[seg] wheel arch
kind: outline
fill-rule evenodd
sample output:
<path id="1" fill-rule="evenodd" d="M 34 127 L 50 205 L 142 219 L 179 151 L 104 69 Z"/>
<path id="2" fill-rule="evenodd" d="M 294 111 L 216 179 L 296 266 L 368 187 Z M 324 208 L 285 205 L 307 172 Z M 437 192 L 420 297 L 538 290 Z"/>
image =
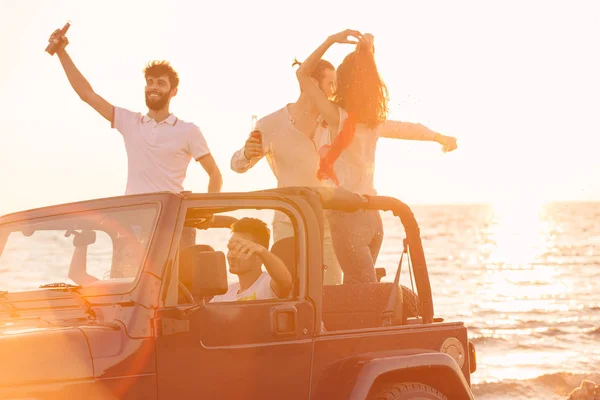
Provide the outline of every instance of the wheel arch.
<path id="1" fill-rule="evenodd" d="M 460 400 L 474 400 L 470 387 L 462 372 L 452 357 L 443 353 L 423 353 L 419 354 L 374 359 L 364 364 L 357 376 L 355 384 L 348 399 L 357 400 L 367 399 L 370 393 L 377 388 L 392 382 L 419 382 L 430 386 L 441 392 L 449 398 Z"/>

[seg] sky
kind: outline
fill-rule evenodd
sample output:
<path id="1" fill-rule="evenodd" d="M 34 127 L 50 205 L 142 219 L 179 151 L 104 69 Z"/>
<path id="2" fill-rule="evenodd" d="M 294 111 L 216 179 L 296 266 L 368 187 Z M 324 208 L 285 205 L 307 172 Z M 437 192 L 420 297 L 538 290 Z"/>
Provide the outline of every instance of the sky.
<path id="1" fill-rule="evenodd" d="M 244 175 L 230 171 L 229 160 L 234 151 L 242 147 L 250 129 L 252 113 L 262 117 L 296 100 L 300 90 L 291 64 L 294 58 L 303 59 L 330 35 L 347 28 L 374 34 L 378 67 L 390 93 L 390 119 L 418 122 L 458 140 L 458 150 L 444 154 L 436 143 L 381 139 L 377 148 L 376 187 L 380 194 L 395 196 L 408 203 L 443 203 L 578 201 L 600 201 L 600 122 L 597 117 L 600 106 L 599 5 L 593 1 L 354 1 L 240 1 L 234 2 L 105 0 L 101 2 L 24 0 L 18 2 L 0 1 L 4 21 L 0 26 L 0 103 L 3 113 L 0 147 L 0 214 L 39 206 L 124 194 L 126 179 L 126 154 L 120 133 L 73 93 L 57 58 L 44 52 L 50 34 L 70 19 L 68 52 L 96 91 L 114 105 L 145 113 L 143 68 L 150 59 L 168 59 L 181 76 L 180 88 L 170 107 L 179 118 L 199 125 L 224 176 L 223 191 L 246 191 L 273 187 L 277 184 L 265 160 Z M 205 192 L 208 180 L 201 166 L 192 163 L 184 187 L 195 192 Z M 337 66 L 352 47 L 336 44 L 323 57 Z"/>

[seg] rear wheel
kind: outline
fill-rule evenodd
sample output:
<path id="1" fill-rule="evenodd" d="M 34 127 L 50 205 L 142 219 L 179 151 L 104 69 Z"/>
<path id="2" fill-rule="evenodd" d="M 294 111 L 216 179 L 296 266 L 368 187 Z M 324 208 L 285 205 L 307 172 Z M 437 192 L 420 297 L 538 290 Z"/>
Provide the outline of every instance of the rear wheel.
<path id="1" fill-rule="evenodd" d="M 407 382 L 403 383 L 392 383 L 384 384 L 374 389 L 368 399 L 371 400 L 448 400 L 446 396 L 430 386 L 417 382 Z"/>

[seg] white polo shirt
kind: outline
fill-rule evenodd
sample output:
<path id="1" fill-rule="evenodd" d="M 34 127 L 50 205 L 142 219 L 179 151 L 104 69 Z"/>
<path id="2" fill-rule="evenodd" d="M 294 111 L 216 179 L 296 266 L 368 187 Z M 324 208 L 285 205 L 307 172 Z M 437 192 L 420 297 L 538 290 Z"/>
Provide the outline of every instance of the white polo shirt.
<path id="1" fill-rule="evenodd" d="M 118 107 L 114 107 L 114 120 L 111 126 L 119 131 L 123 137 L 128 159 L 128 173 L 126 190 L 125 194 L 133 194 L 166 191 L 178 193 L 183 190 L 183 184 L 189 164 L 192 158 L 196 160 L 210 154 L 206 141 L 201 131 L 195 124 L 183 121 L 171 114 L 164 120 L 158 123 L 148 116 Z"/>

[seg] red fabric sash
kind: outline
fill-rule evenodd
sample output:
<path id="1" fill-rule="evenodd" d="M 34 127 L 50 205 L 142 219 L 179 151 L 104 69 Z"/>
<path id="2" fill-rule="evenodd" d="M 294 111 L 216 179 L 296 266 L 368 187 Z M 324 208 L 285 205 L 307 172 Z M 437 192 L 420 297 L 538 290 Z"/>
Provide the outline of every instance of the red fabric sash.
<path id="1" fill-rule="evenodd" d="M 319 149 L 320 163 L 320 167 L 317 173 L 317 177 L 321 180 L 330 179 L 339 187 L 339 181 L 335 173 L 333 166 L 335 162 L 341 154 L 351 143 L 354 137 L 356 126 L 356 124 L 352 115 L 348 114 L 348 118 L 344 122 L 341 130 L 332 144 L 323 146 Z"/>

